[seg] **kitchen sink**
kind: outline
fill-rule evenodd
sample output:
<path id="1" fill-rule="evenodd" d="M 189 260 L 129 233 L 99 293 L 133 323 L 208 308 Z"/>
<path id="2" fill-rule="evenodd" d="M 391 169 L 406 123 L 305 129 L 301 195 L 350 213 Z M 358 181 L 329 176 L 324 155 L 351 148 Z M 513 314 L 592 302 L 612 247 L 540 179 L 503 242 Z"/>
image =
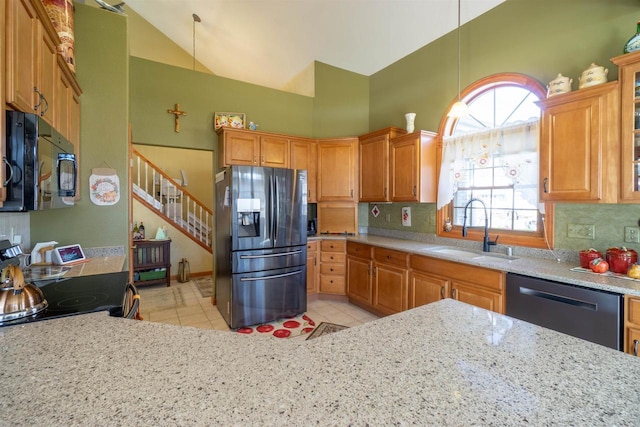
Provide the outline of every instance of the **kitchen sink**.
<path id="1" fill-rule="evenodd" d="M 480 261 L 509 261 L 518 259 L 517 257 L 509 256 L 503 254 L 493 253 L 486 253 L 477 251 L 447 247 L 437 247 L 432 249 L 428 249 L 428 252 L 457 257 L 469 260 Z"/>

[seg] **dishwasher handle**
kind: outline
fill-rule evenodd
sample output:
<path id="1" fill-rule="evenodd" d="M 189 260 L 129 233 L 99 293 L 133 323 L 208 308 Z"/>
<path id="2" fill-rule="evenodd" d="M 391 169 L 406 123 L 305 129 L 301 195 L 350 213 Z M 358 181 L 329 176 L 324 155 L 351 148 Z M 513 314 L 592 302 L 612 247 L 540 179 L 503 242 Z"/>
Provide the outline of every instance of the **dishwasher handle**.
<path id="1" fill-rule="evenodd" d="M 586 309 L 594 311 L 597 311 L 598 305 L 595 303 L 579 300 L 563 296 L 560 295 L 532 289 L 521 286 L 519 289 L 520 293 L 526 295 L 550 300 Z"/>

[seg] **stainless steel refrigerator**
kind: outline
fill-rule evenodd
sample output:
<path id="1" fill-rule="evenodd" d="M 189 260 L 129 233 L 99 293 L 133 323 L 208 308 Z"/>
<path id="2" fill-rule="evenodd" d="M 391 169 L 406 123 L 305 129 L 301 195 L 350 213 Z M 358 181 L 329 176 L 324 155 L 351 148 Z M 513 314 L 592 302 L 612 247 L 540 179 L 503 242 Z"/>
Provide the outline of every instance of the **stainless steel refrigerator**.
<path id="1" fill-rule="evenodd" d="M 218 309 L 231 328 L 236 328 L 263 323 L 305 312 L 307 303 L 306 286 L 307 194 L 306 170 L 300 170 L 239 166 L 232 166 L 216 175 L 216 297 Z"/>

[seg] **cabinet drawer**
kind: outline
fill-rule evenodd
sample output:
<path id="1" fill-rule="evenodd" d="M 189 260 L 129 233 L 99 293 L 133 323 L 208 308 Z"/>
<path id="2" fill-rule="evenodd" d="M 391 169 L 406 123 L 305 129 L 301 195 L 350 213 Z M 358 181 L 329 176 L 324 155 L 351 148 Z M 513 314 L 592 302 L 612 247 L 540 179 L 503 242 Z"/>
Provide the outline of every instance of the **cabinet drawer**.
<path id="1" fill-rule="evenodd" d="M 346 282 L 344 277 L 328 275 L 320 275 L 320 293 L 329 293 L 345 295 L 345 285 Z"/>
<path id="2" fill-rule="evenodd" d="M 307 244 L 307 252 L 317 252 L 318 248 L 318 242 L 316 241 L 308 241 Z"/>
<path id="3" fill-rule="evenodd" d="M 627 315 L 628 322 L 633 324 L 640 325 L 640 298 L 627 296 L 628 300 Z"/>
<path id="4" fill-rule="evenodd" d="M 333 263 L 344 264 L 346 261 L 346 255 L 343 253 L 336 253 L 328 252 L 330 253 L 322 252 L 321 255 L 321 263 Z"/>
<path id="5" fill-rule="evenodd" d="M 340 265 L 341 264 L 331 264 L 324 263 L 320 265 L 320 270 L 321 274 L 328 275 L 336 275 L 344 277 L 346 273 L 346 268 L 344 264 Z"/>
<path id="6" fill-rule="evenodd" d="M 505 273 L 501 271 L 449 261 L 417 255 L 411 255 L 410 260 L 411 268 L 420 271 L 475 284 L 485 287 L 492 290 L 501 291 L 505 290 Z"/>
<path id="7" fill-rule="evenodd" d="M 339 240 L 322 240 L 321 243 L 321 250 L 324 252 L 345 252 L 346 242 L 347 241 Z"/>
<path id="8" fill-rule="evenodd" d="M 366 259 L 370 259 L 372 252 L 372 247 L 368 245 L 360 243 L 354 242 L 347 242 L 347 255 L 354 256 Z"/>
<path id="9" fill-rule="evenodd" d="M 408 265 L 409 254 L 402 252 L 383 248 L 377 247 L 374 250 L 374 260 L 377 262 L 396 266 L 405 268 L 409 266 Z"/>

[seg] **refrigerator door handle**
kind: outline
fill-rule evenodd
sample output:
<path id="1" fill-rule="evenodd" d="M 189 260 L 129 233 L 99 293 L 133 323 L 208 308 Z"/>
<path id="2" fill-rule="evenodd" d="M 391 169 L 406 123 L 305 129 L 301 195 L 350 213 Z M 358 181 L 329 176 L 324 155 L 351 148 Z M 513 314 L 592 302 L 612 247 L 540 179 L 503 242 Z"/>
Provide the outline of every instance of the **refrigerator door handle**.
<path id="1" fill-rule="evenodd" d="M 241 254 L 240 259 L 255 259 L 266 258 L 277 257 L 294 255 L 302 253 L 302 251 L 298 250 L 294 251 L 292 251 L 284 253 L 271 254 L 261 255 L 242 255 Z"/>
<path id="2" fill-rule="evenodd" d="M 278 278 L 286 277 L 301 274 L 302 270 L 297 270 L 292 272 L 274 275 L 269 276 L 257 277 L 246 277 L 240 278 L 241 283 L 242 282 L 251 281 L 259 281 Z"/>
<path id="3" fill-rule="evenodd" d="M 275 214 L 273 217 L 274 230 L 273 237 L 273 242 L 275 247 L 278 237 L 278 220 L 280 213 L 280 197 L 277 178 L 274 178 L 275 197 L 274 210 Z"/>
<path id="4" fill-rule="evenodd" d="M 268 208 L 269 212 L 268 233 L 269 233 L 268 237 L 273 246 L 273 241 L 274 209 L 274 196 L 275 198 L 274 189 L 273 177 L 271 174 L 269 177 L 269 195 Z"/>

